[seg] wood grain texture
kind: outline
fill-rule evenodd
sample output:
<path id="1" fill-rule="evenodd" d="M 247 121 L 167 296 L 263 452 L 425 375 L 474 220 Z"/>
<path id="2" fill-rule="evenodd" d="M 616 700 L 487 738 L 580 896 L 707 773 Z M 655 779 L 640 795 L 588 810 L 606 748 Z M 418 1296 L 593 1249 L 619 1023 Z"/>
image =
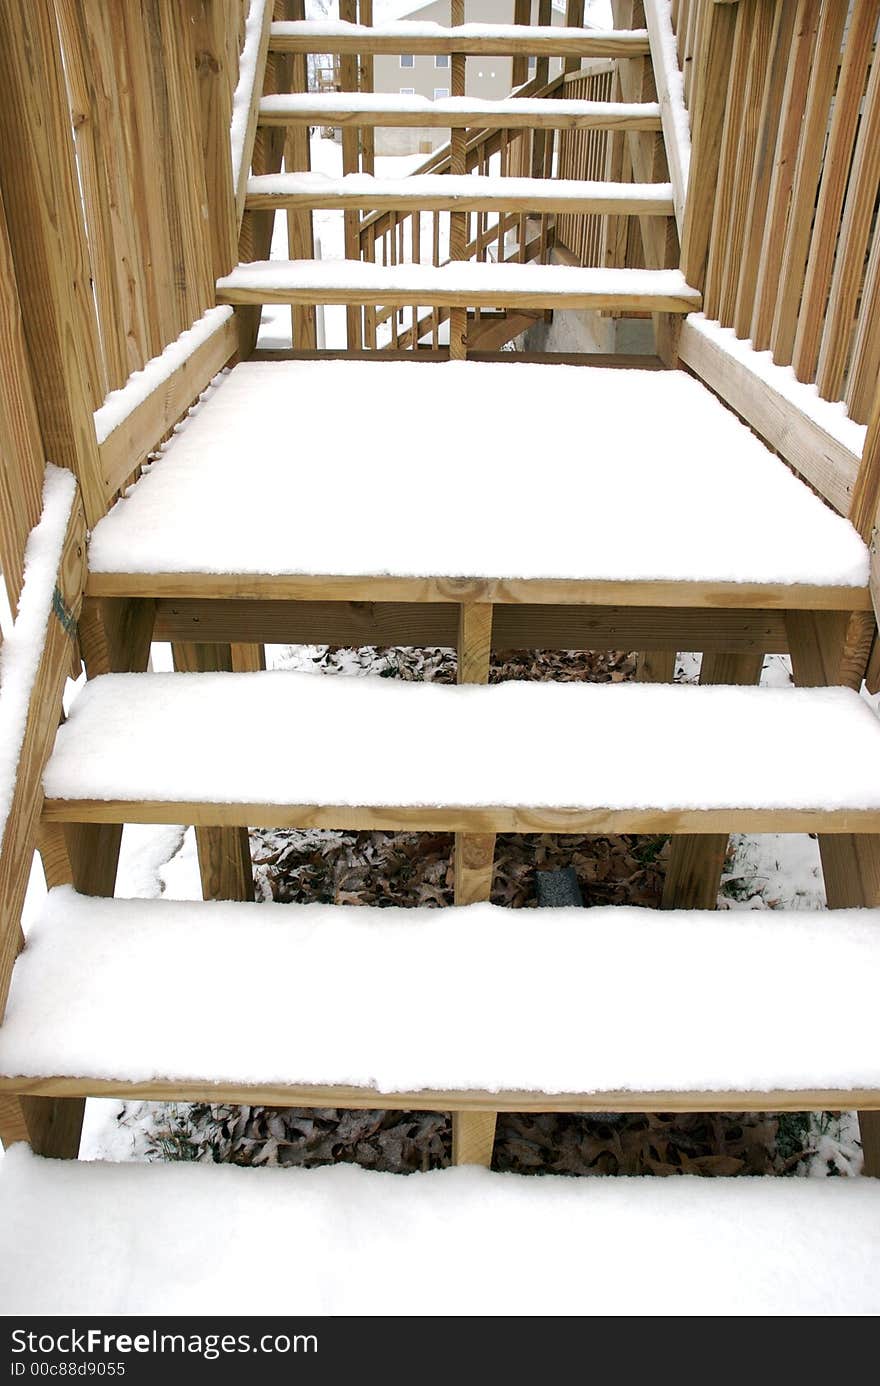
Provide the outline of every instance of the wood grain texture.
<path id="1" fill-rule="evenodd" d="M 491 1166 L 495 1135 L 497 1115 L 496 1111 L 463 1111 L 453 1113 L 452 1134 L 452 1165 L 475 1165 L 487 1168 Z"/>
<path id="2" fill-rule="evenodd" d="M 292 111 L 278 110 L 266 105 L 260 107 L 259 122 L 265 127 L 316 126 L 345 128 L 439 128 L 462 129 L 523 129 L 530 130 L 575 129 L 646 131 L 660 131 L 660 117 L 653 113 L 632 112 L 626 104 L 616 108 L 609 103 L 606 109 L 581 114 L 566 108 L 569 103 L 562 101 L 551 104 L 559 108 L 538 112 L 526 109 L 521 112 L 506 107 L 498 114 L 482 106 L 452 108 L 405 110 L 392 106 L 386 108 L 353 110 L 343 103 L 335 105 L 328 99 L 310 106 L 303 105 Z"/>
<path id="3" fill-rule="evenodd" d="M 270 51 L 282 53 L 313 53 L 396 55 L 401 52 L 401 42 L 405 43 L 405 51 L 414 55 L 459 54 L 470 56 L 523 56 L 599 58 L 629 58 L 646 56 L 649 51 L 648 40 L 643 32 L 607 34 L 585 32 L 579 36 L 530 33 L 526 36 L 457 34 L 451 29 L 441 29 L 431 35 L 407 35 L 403 38 L 378 32 L 372 35 L 346 36 L 334 31 L 324 37 L 319 30 L 304 34 L 286 33 L 275 25 L 270 37 Z"/>
<path id="4" fill-rule="evenodd" d="M 248 825 L 229 827 L 203 826 L 195 828 L 203 899 L 208 900 L 229 900 L 252 901 L 255 895 L 249 843 Z M 232 650 L 229 644 L 195 644 L 173 643 L 172 650 L 175 671 L 181 672 L 233 672 Z M 222 746 L 218 746 L 217 753 L 222 756 Z"/>
<path id="5" fill-rule="evenodd" d="M 680 1112 L 880 1110 L 880 1089 L 814 1089 L 751 1091 L 623 1091 L 583 1094 L 504 1090 L 500 1092 L 433 1090 L 388 1093 L 372 1088 L 334 1086 L 236 1085 L 193 1080 L 151 1080 L 139 1083 L 84 1078 L 49 1076 L 40 1078 L 0 1078 L 0 1094 L 16 1093 L 38 1096 L 107 1096 L 123 1100 L 182 1101 L 287 1107 L 337 1107 L 359 1109 L 501 1112 Z"/>
<path id="6" fill-rule="evenodd" d="M 79 479 L 88 524 L 93 524 L 105 513 L 92 412 L 103 395 L 103 376 L 98 364 L 97 327 L 91 291 L 81 203 L 74 163 L 73 137 L 52 0 L 11 0 L 0 8 L 0 83 L 5 98 L 0 103 L 0 185 L 17 279 L 36 404 L 45 451 L 56 464 L 69 467 Z"/>
<path id="7" fill-rule="evenodd" d="M 460 579 L 438 576 L 426 578 L 192 573 L 88 573 L 87 594 L 100 597 L 215 598 L 365 602 L 434 602 L 516 604 L 559 604 L 736 610 L 870 610 L 872 600 L 867 586 L 860 587 L 658 581 L 595 581 L 570 579 Z"/>

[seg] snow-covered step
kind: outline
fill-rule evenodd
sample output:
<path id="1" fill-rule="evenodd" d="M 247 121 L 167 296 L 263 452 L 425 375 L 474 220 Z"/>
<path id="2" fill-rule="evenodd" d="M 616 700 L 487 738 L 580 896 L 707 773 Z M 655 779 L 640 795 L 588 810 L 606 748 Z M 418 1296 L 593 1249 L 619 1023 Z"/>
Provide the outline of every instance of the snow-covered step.
<path id="1" fill-rule="evenodd" d="M 329 53 L 343 55 L 455 54 L 497 56 L 559 56 L 589 58 L 645 57 L 650 51 L 647 30 L 603 30 L 566 27 L 471 23 L 452 28 L 429 22 L 401 21 L 373 26 L 358 25 L 342 21 L 277 21 L 271 25 L 269 50 L 281 53 Z"/>
<path id="2" fill-rule="evenodd" d="M 533 364 L 324 361 L 241 363 L 204 399 L 145 474 L 94 530 L 89 553 L 89 590 L 97 595 L 230 596 L 402 601 L 589 602 L 609 605 L 867 609 L 868 550 L 848 521 L 833 513 L 706 388 L 683 371 L 618 370 Z M 566 445 L 555 450 L 547 484 L 535 485 L 535 460 L 546 452 L 548 418 Z M 412 446 L 388 446 L 391 431 Z"/>
<path id="3" fill-rule="evenodd" d="M 315 1170 L 253 1169 L 193 1162 L 149 1165 L 45 1161 L 16 1146 L 0 1165 L 0 1295 L 7 1315 L 241 1314 L 299 1319 L 305 1315 L 627 1315 L 875 1315 L 880 1277 L 880 1181 L 867 1179 L 523 1178 L 470 1168 L 399 1176 L 343 1166 Z M 259 1248 L 242 1269 L 242 1247 Z"/>
<path id="4" fill-rule="evenodd" d="M 249 674 L 114 674 L 97 678 L 80 691 L 58 736 L 44 775 L 45 814 L 54 820 L 394 828 L 434 830 L 615 832 L 770 831 L 880 831 L 880 723 L 871 708 L 851 689 L 769 689 L 635 684 L 609 685 L 509 682 L 495 686 L 447 686 L 382 679 L 332 677 L 278 671 Z M 287 728 L 264 755 L 254 742 L 260 728 Z M 725 754 L 733 730 L 742 753 Z"/>
<path id="5" fill-rule="evenodd" d="M 249 209 L 357 209 L 368 210 L 483 211 L 672 216 L 674 208 L 670 183 L 630 183 L 461 175 L 415 175 L 403 178 L 378 178 L 364 174 L 352 174 L 337 179 L 318 172 L 255 175 L 248 180 L 247 205 Z"/>
<path id="6" fill-rule="evenodd" d="M 796 912 L 662 912 L 629 908 L 511 910 L 487 904 L 437 909 L 90 899 L 65 888 L 51 892 L 17 962 L 0 1039 L 0 1088 L 27 1090 L 29 1080 L 66 1092 L 159 1095 L 175 1084 L 182 1094 L 203 1094 L 213 1085 L 221 1100 L 247 1100 L 251 1088 L 281 1099 L 331 1105 L 444 1107 L 468 1094 L 506 1110 L 727 1109 L 863 1108 L 880 1105 L 880 1046 L 877 1041 L 876 998 L 880 991 L 880 911 Z M 455 1024 L 412 1024 L 402 1045 L 400 1008 L 368 1000 L 415 987 L 422 1016 L 443 1016 L 455 996 Z M 804 1025 L 804 1017 L 823 1015 L 829 995 L 847 997 L 846 1025 Z M 736 1025 L 745 996 L 773 996 L 759 1026 Z M 510 1020 L 486 1022 L 486 992 L 510 1001 Z M 248 997 L 246 1025 L 229 1025 L 235 997 Z M 170 982 L 180 1003 L 156 1009 Z M 621 995 L 626 994 L 626 1024 L 620 1025 Z"/>
<path id="7" fill-rule="evenodd" d="M 660 106 L 656 103 L 632 103 L 532 98 L 507 98 L 495 100 L 464 96 L 431 99 L 422 96 L 387 93 L 331 92 L 262 96 L 259 106 L 259 123 L 264 126 L 331 126 L 439 128 L 452 129 L 563 129 L 660 131 Z"/>
<path id="8" fill-rule="evenodd" d="M 552 308 L 642 310 L 686 313 L 700 307 L 700 293 L 688 286 L 679 270 L 613 269 L 510 263 L 451 262 L 439 267 L 428 264 L 381 265 L 362 261 L 273 260 L 241 263 L 229 274 L 217 280 L 217 301 L 223 304 L 318 304 Z"/>

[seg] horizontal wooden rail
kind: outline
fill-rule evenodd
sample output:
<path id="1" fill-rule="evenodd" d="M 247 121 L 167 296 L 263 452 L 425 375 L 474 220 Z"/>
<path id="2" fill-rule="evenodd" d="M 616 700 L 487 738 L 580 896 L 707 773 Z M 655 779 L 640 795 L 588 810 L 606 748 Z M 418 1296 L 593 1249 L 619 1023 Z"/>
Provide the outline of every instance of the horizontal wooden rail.
<path id="1" fill-rule="evenodd" d="M 307 22 L 274 22 L 269 41 L 270 51 L 290 54 L 389 55 L 410 54 L 414 55 L 527 56 L 597 58 L 639 58 L 650 52 L 646 30 L 625 30 L 606 32 L 550 26 L 464 25 L 454 29 L 434 25 L 398 23 L 374 28 L 340 23 L 323 24 Z"/>
<path id="2" fill-rule="evenodd" d="M 671 216 L 674 209 L 670 184 L 611 184 L 542 179 L 525 179 L 443 175 L 413 176 L 407 179 L 322 179 L 304 175 L 274 175 L 250 180 L 246 206 L 251 209 L 300 210 L 354 209 L 384 211 L 502 211 L 523 214 L 556 212 L 634 216 L 650 215 Z"/>
<path id="3" fill-rule="evenodd" d="M 694 607 L 733 610 L 802 610 L 867 611 L 873 609 L 868 587 L 820 586 L 679 581 L 583 581 L 564 579 L 459 579 L 444 577 L 325 576 L 187 572 L 89 572 L 86 593 L 95 596 L 250 598 L 326 601 L 402 602 L 535 603 L 673 608 Z"/>
<path id="4" fill-rule="evenodd" d="M 573 129 L 657 131 L 661 128 L 659 108 L 655 103 L 626 104 L 609 102 L 535 101 L 511 99 L 495 102 L 469 98 L 446 98 L 435 101 L 407 98 L 396 100 L 390 97 L 344 93 L 337 96 L 270 96 L 262 98 L 259 111 L 259 124 L 270 127 L 320 126 L 372 128 L 523 129 Z"/>
<path id="5" fill-rule="evenodd" d="M 132 410 L 99 446 L 99 457 L 106 496 L 109 500 L 156 447 L 193 402 L 238 350 L 238 333 L 234 318 L 230 318 L 165 380 Z"/>
<path id="6" fill-rule="evenodd" d="M 114 1097 L 125 1100 L 202 1102 L 285 1107 L 448 1111 L 489 1110 L 501 1112 L 659 1112 L 880 1110 L 880 1091 L 869 1089 L 826 1089 L 754 1091 L 627 1091 L 580 1094 L 551 1094 L 529 1091 L 428 1090 L 384 1092 L 375 1088 L 332 1086 L 288 1086 L 280 1084 L 216 1084 L 199 1081 L 155 1079 L 132 1083 L 121 1080 L 60 1077 L 0 1078 L 0 1092 L 61 1097 L 79 1096 Z"/>

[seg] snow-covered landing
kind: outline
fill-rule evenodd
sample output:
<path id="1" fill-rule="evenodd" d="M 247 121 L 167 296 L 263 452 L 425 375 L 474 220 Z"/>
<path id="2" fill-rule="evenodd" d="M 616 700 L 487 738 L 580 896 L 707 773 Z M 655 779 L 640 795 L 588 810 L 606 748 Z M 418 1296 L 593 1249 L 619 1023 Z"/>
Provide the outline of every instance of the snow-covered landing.
<path id="1" fill-rule="evenodd" d="M 360 909 L 351 906 L 96 900 L 63 889 L 52 892 L 17 962 L 0 1042 L 0 1072 L 9 1076 L 63 1076 L 144 1083 L 156 1079 L 227 1084 L 359 1087 L 383 1093 L 456 1090 L 559 1093 L 738 1092 L 880 1089 L 876 999 L 880 991 L 880 910 L 821 913 L 659 912 L 629 908 L 509 910 L 486 904 L 458 908 Z M 442 1017 L 455 996 L 455 1025 L 403 1022 L 398 1008 L 372 1005 L 370 997 L 410 993 L 415 985 L 420 1016 Z M 847 997 L 846 1025 L 804 1025 L 804 1016 L 821 1016 L 831 995 Z M 760 1025 L 733 1025 L 747 996 L 774 998 Z M 222 997 L 250 996 L 246 1023 L 231 1025 Z M 172 959 L 174 997 L 157 1024 L 157 999 L 167 992 Z M 504 1000 L 507 1018 L 485 1005 L 487 993 Z"/>
<path id="2" fill-rule="evenodd" d="M 628 371 L 530 364 L 386 362 L 252 362 L 237 366 L 176 434 L 163 456 L 95 529 L 89 553 L 92 572 L 394 575 L 605 580 L 668 580 L 865 586 L 868 579 L 868 551 L 850 524 L 832 512 L 705 388 L 684 372 Z"/>
<path id="3" fill-rule="evenodd" d="M 658 1178 L 527 1178 L 462 1168 L 403 1177 L 340 1166 L 309 1171 L 242 1168 L 209 1164 L 109 1165 L 43 1161 L 16 1147 L 0 1168 L 0 1293 L 6 1314 L 417 1315 L 869 1315 L 880 1310 L 880 1183 L 875 1180 L 813 1180 Z"/>
<path id="4" fill-rule="evenodd" d="M 745 688 L 675 685 L 506 682 L 496 686 L 451 686 L 377 678 L 349 679 L 276 671 L 250 674 L 115 674 L 95 678 L 82 689 L 59 733 L 43 779 L 47 798 L 278 805 L 510 806 L 669 810 L 705 809 L 880 810 L 880 725 L 872 709 L 852 690 Z M 285 728 L 265 752 L 254 745 L 254 728 Z M 725 753 L 733 735 L 740 750 Z"/>

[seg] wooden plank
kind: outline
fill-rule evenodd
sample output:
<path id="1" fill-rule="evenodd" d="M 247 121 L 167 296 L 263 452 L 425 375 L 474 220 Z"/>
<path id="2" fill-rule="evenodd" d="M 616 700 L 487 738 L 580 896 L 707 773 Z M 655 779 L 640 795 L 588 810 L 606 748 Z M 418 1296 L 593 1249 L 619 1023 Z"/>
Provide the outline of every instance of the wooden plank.
<path id="1" fill-rule="evenodd" d="M 601 581 L 557 579 L 460 579 L 445 577 L 318 576 L 259 574 L 167 573 L 88 573 L 87 590 L 90 596 L 117 597 L 215 598 L 360 601 L 537 603 L 674 608 L 693 607 L 733 610 L 870 610 L 871 599 L 868 587 L 858 587 L 670 581 Z"/>
<path id="2" fill-rule="evenodd" d="M 658 356 L 650 355 L 549 352 L 528 351 L 516 352 L 478 351 L 469 354 L 469 359 L 502 363 L 506 365 L 531 364 L 564 364 L 590 368 L 658 370 L 668 369 Z M 448 359 L 448 348 L 421 348 L 416 352 L 409 350 L 394 352 L 385 349 L 379 357 L 371 350 L 352 352 L 330 348 L 317 351 L 304 351 L 257 349 L 249 359 L 265 361 L 274 360 L 339 360 L 352 359 L 375 362 L 379 361 L 398 360 L 415 364 Z"/>
<path id="3" fill-rule="evenodd" d="M 734 33 L 726 85 L 725 114 L 722 132 L 704 290 L 704 309 L 709 318 L 719 318 L 723 284 L 723 275 L 736 187 L 736 170 L 739 153 L 739 140 L 748 75 L 751 25 L 756 13 L 755 0 L 741 0 L 736 8 Z"/>
<path id="4" fill-rule="evenodd" d="M 732 6 L 709 5 L 707 9 L 702 45 L 698 53 L 697 101 L 693 116 L 692 170 L 681 230 L 681 263 L 687 282 L 702 290 L 704 286 L 716 193 L 727 97 L 727 80 L 731 65 L 736 14 Z"/>
<path id="5" fill-rule="evenodd" d="M 198 90 L 201 134 L 209 217 L 208 230 L 214 278 L 228 272 L 237 259 L 239 221 L 235 190 L 232 180 L 229 137 L 235 73 L 230 70 L 227 31 L 230 23 L 227 5 L 221 0 L 186 0 L 186 9 L 194 28 L 194 45 Z"/>
<path id="6" fill-rule="evenodd" d="M 671 683 L 674 678 L 677 649 L 652 649 L 639 651 L 636 668 L 636 681 L 646 683 Z"/>
<path id="7" fill-rule="evenodd" d="M 871 250 L 865 274 L 851 368 L 846 391 L 846 402 L 850 416 L 859 422 L 868 422 L 877 382 L 880 377 L 880 234 L 875 226 Z"/>
<path id="8" fill-rule="evenodd" d="M 818 359 L 816 382 L 820 395 L 828 400 L 838 400 L 842 396 L 865 267 L 865 262 L 880 186 L 880 63 L 872 61 L 861 114 L 842 218 L 825 323 Z"/>
<path id="9" fill-rule="evenodd" d="M 217 294 L 218 302 L 232 305 L 283 304 L 326 304 L 400 306 L 423 306 L 428 295 L 433 306 L 454 308 L 483 307 L 563 308 L 577 310 L 615 309 L 619 311 L 689 313 L 700 309 L 700 295 L 689 288 L 680 293 L 643 292 L 636 288 L 628 291 L 609 289 L 600 283 L 596 289 L 581 291 L 552 288 L 552 279 L 544 289 L 523 289 L 474 287 L 459 289 L 444 286 L 453 279 L 444 268 L 435 285 L 428 281 L 416 290 L 380 286 L 357 288 L 336 286 L 331 275 L 327 283 L 293 288 L 251 288 L 219 285 Z"/>
<path id="10" fill-rule="evenodd" d="M 69 518 L 56 580 L 57 598 L 50 613 L 43 650 L 31 693 L 11 804 L 0 850 L 0 1016 L 5 1008 L 13 965 L 23 943 L 20 922 L 33 856 L 41 810 L 43 769 L 52 748 L 61 712 L 61 696 L 71 665 L 73 644 L 85 580 L 86 525 L 82 505 L 77 498 Z"/>
<path id="11" fill-rule="evenodd" d="M 5 1148 L 21 1140 L 29 1143 L 36 1154 L 49 1158 L 77 1159 L 86 1099 L 78 1097 L 53 1098 L 17 1095 L 6 1093 L 0 1099 L 0 1140 Z"/>
<path id="12" fill-rule="evenodd" d="M 233 170 L 235 181 L 235 202 L 238 221 L 240 226 L 244 212 L 247 182 L 253 159 L 258 121 L 259 105 L 264 88 L 264 78 L 269 48 L 269 38 L 273 12 L 273 0 L 251 0 L 251 13 L 256 14 L 256 9 L 262 6 L 257 52 L 253 73 L 253 80 L 248 99 L 248 109 L 240 163 L 237 170 Z"/>
<path id="13" fill-rule="evenodd" d="M 865 76 L 870 60 L 880 12 L 880 0 L 863 0 L 853 11 L 844 46 L 811 238 L 802 298 L 797 320 L 792 363 L 798 379 L 810 382 L 815 378 L 827 300 L 852 152 L 865 86 Z"/>
<path id="14" fill-rule="evenodd" d="M 373 806 L 242 803 L 227 804 L 172 800 L 137 802 L 126 800 L 45 800 L 43 812 L 46 822 L 120 823 L 189 823 L 199 827 L 245 827 L 251 824 L 282 828 L 325 828 L 337 830 L 453 832 L 484 834 L 503 832 L 554 832 L 585 834 L 645 833 L 650 834 L 741 832 L 810 832 L 850 834 L 880 833 L 880 810 L 794 809 L 750 809 L 723 806 L 713 810 L 642 808 L 623 809 L 492 805 L 482 806 Z"/>
<path id="15" fill-rule="evenodd" d="M 859 468 L 858 456 L 796 407 L 747 365 L 732 356 L 686 321 L 682 326 L 679 347 L 681 360 L 745 420 L 841 514 L 848 514 Z"/>
<path id="16" fill-rule="evenodd" d="M 0 201 L 0 401 L 0 564 L 11 612 L 16 613 L 22 583 L 24 549 L 30 532 L 41 514 L 44 459 L 14 269 L 3 207 Z"/>
<path id="17" fill-rule="evenodd" d="M 80 482 L 88 525 L 96 523 L 105 509 L 92 414 L 101 397 L 96 324 L 90 286 L 79 188 L 75 172 L 73 143 L 54 12 L 50 0 L 12 0 L 0 8 L 0 80 L 5 98 L 0 103 L 0 184 L 20 296 L 24 333 L 30 359 L 36 406 L 46 454 L 57 464 L 71 468 Z"/>
<path id="18" fill-rule="evenodd" d="M 495 834 L 456 832 L 454 848 L 454 899 L 456 904 L 463 905 L 490 898 L 493 875 Z M 478 604 L 463 604 L 459 607 L 457 682 L 487 684 L 489 675 L 493 609 L 490 603 Z"/>
<path id="19" fill-rule="evenodd" d="M 316 97 L 313 103 L 285 109 L 280 99 L 262 101 L 258 123 L 269 128 L 316 125 L 337 127 L 342 129 L 376 127 L 391 128 L 512 129 L 565 129 L 620 130 L 656 132 L 661 129 L 660 118 L 652 105 L 645 112 L 633 111 L 628 104 L 602 103 L 597 110 L 579 111 L 570 109 L 574 103 L 563 101 L 547 101 L 542 109 L 536 111 L 532 105 L 519 112 L 507 104 L 496 110 L 488 102 L 472 106 L 444 107 L 439 101 L 435 110 L 429 105 L 421 109 L 406 110 L 391 106 L 382 107 L 379 103 L 352 108 L 348 103 L 337 102 L 330 93 L 323 101 Z"/>
<path id="20" fill-rule="evenodd" d="M 342 128 L 342 162 L 343 176 L 360 172 L 360 132 L 349 123 Z M 343 217 L 345 257 L 350 260 L 358 260 L 360 255 L 359 219 L 356 213 L 346 212 Z M 357 93 L 359 78 L 357 58 L 351 54 L 341 58 L 339 68 L 342 88 L 345 93 Z M 346 313 L 347 336 L 346 343 L 350 349 L 359 349 L 362 344 L 362 314 L 357 306 L 349 306 Z M 341 20 L 350 22 L 356 20 L 357 0 L 339 0 L 339 14 Z"/>
<path id="21" fill-rule="evenodd" d="M 673 42 L 672 24 L 668 8 L 660 6 L 656 0 L 644 0 L 644 10 L 650 42 L 654 78 L 660 107 L 663 136 L 673 194 L 677 227 L 680 234 L 683 229 L 690 170 L 691 149 L 682 132 L 682 128 L 686 114 L 680 94 L 672 86 L 664 55 Z"/>
<path id="22" fill-rule="evenodd" d="M 166 641 L 233 642 L 254 638 L 263 643 L 328 644 L 334 646 L 456 646 L 460 608 L 454 603 L 388 603 L 193 599 L 159 601 L 153 638 Z M 641 649 L 652 639 L 664 650 L 745 650 L 788 651 L 784 620 L 778 612 L 736 612 L 705 609 L 665 611 L 650 608 L 519 605 L 499 605 L 493 610 L 492 647 L 496 649 Z"/>
<path id="23" fill-rule="evenodd" d="M 669 217 L 673 211 L 672 199 L 655 197 L 644 184 L 627 184 L 623 195 L 608 195 L 601 184 L 585 184 L 582 196 L 560 192 L 555 180 L 530 180 L 532 186 L 527 193 L 515 194 L 498 187 L 497 181 L 472 176 L 473 191 L 465 195 L 422 190 L 418 174 L 404 180 L 398 180 L 393 192 L 374 191 L 368 188 L 342 192 L 317 189 L 313 192 L 248 192 L 247 207 L 254 210 L 328 210 L 351 209 L 411 212 L 416 208 L 426 211 L 498 211 L 522 214 L 539 211 L 577 214 Z"/>
<path id="24" fill-rule="evenodd" d="M 799 0 L 782 104 L 782 118 L 773 160 L 767 214 L 764 226 L 750 335 L 756 350 L 763 351 L 770 347 L 775 306 L 780 287 L 780 276 L 802 124 L 807 103 L 807 95 L 819 17 L 819 0 Z"/>
<path id="25" fill-rule="evenodd" d="M 124 1100 L 181 1101 L 286 1107 L 333 1107 L 392 1110 L 534 1112 L 680 1112 L 880 1110 L 880 1089 L 812 1089 L 753 1091 L 628 1091 L 582 1094 L 505 1090 L 495 1093 L 480 1091 L 421 1090 L 408 1092 L 386 1092 L 370 1087 L 213 1084 L 208 1082 L 155 1079 L 139 1083 L 89 1078 L 48 1076 L 40 1078 L 0 1078 L 0 1091 L 45 1096 L 80 1095 L 114 1097 Z"/>
<path id="26" fill-rule="evenodd" d="M 774 158 L 785 96 L 796 13 L 796 0 L 783 0 L 775 8 L 769 38 L 769 62 L 764 53 L 765 70 L 762 83 L 760 71 L 754 84 L 756 98 L 761 92 L 761 108 L 757 125 L 756 140 L 743 237 L 743 255 L 738 278 L 733 324 L 738 337 L 745 338 L 749 334 L 761 261 L 762 242 L 774 170 Z"/>
<path id="27" fill-rule="evenodd" d="M 648 39 L 643 31 L 604 33 L 585 30 L 575 36 L 566 28 L 536 32 L 534 25 L 524 37 L 511 35 L 507 26 L 497 26 L 500 32 L 493 36 L 490 25 L 480 25 L 480 33 L 466 32 L 458 35 L 454 29 L 438 27 L 431 35 L 407 33 L 402 25 L 393 27 L 400 32 L 389 32 L 392 26 L 383 24 L 382 32 L 368 34 L 362 29 L 355 35 L 349 36 L 334 32 L 323 35 L 319 29 L 300 34 L 280 24 L 274 24 L 270 38 L 270 50 L 281 53 L 333 53 L 341 55 L 398 55 L 401 51 L 415 55 L 522 56 L 585 58 L 631 58 L 645 56 L 649 51 Z"/>
<path id="28" fill-rule="evenodd" d="M 749 247 L 745 240 L 748 208 L 753 179 L 766 68 L 766 58 L 771 39 L 775 10 L 770 5 L 759 5 L 751 26 L 748 58 L 741 115 L 738 125 L 736 156 L 722 270 L 718 317 L 725 325 L 734 323 L 740 274 L 746 261 L 757 252 L 758 246 Z"/>
<path id="29" fill-rule="evenodd" d="M 230 318 L 216 331 L 156 389 L 141 402 L 100 444 L 98 450 L 105 501 L 111 498 L 136 469 L 159 444 L 213 378 L 234 356 L 238 348 L 238 331 L 234 319 Z"/>
<path id="30" fill-rule="evenodd" d="M 497 1113 L 493 1110 L 485 1111 L 476 1111 L 470 1110 L 466 1112 L 454 1112 L 452 1134 L 452 1165 L 476 1165 L 488 1168 L 491 1166 L 495 1135 Z"/>
<path id="31" fill-rule="evenodd" d="M 662 908 L 715 909 L 729 841 L 728 833 L 679 836 L 672 840 L 661 902 Z M 722 685 L 753 685 L 760 682 L 764 655 L 759 651 L 736 654 L 726 653 L 704 654 L 700 672 L 700 683 Z"/>
<path id="32" fill-rule="evenodd" d="M 233 827 L 196 826 L 196 836 L 202 892 L 204 900 L 226 900 L 253 901 L 254 887 L 247 824 Z M 193 644 L 174 642 L 171 647 L 176 672 L 192 673 L 233 671 L 232 651 L 228 643 L 203 643 Z M 222 747 L 218 745 L 218 755 L 222 755 Z"/>

